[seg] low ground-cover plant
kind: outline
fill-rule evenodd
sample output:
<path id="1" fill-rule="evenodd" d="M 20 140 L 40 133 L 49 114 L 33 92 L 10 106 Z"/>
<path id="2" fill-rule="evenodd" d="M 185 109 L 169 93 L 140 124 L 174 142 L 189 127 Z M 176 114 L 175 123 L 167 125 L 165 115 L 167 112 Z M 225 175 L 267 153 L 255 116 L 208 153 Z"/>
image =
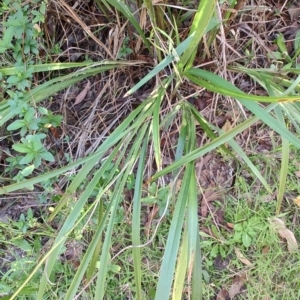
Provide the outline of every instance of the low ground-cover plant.
<path id="1" fill-rule="evenodd" d="M 0 126 L 6 126 L 7 131 L 15 135 L 20 134 L 20 143 L 12 141 L 12 148 L 17 152 L 9 154 L 7 161 L 9 164 L 6 170 L 11 173 L 12 169 L 20 170 L 14 178 L 15 181 L 20 181 L 32 174 L 33 171 L 41 165 L 41 160 L 50 161 L 54 161 L 53 153 L 45 148 L 43 141 L 49 129 L 58 127 L 61 123 L 62 119 L 62 115 L 55 115 L 44 107 L 38 104 L 41 100 L 46 99 L 55 93 L 89 75 L 87 71 L 80 74 L 72 74 L 64 76 L 59 76 L 33 88 L 33 77 L 36 72 L 51 71 L 60 69 L 77 67 L 91 65 L 91 62 L 77 63 L 73 64 L 65 63 L 55 64 L 57 63 L 44 64 L 39 58 L 39 50 L 42 46 L 42 34 L 41 27 L 45 19 L 46 7 L 46 1 L 33 1 L 28 4 L 23 4 L 22 1 L 12 1 L 8 0 L 3 2 L 2 7 L 2 15 L 6 14 L 7 17 L 3 23 L 2 34 L 0 41 L 0 54 L 8 53 L 11 57 L 10 64 L 0 70 L 0 76 L 3 81 L 2 88 L 5 92 L 7 96 L 1 107 L 1 117 Z M 7 124 L 15 115 L 15 120 Z M 107 66 L 103 70 L 109 69 L 113 66 Z M 19 153 L 26 154 L 25 156 L 17 154 Z M 35 62 L 41 63 L 40 65 Z"/>
<path id="2" fill-rule="evenodd" d="M 54 157 L 50 152 L 46 150 L 41 142 L 45 135 L 39 134 L 42 126 L 38 124 L 42 121 L 37 116 L 37 112 L 33 102 L 25 101 L 24 96 L 25 91 L 31 88 L 34 70 L 33 64 L 33 58 L 39 54 L 38 46 L 38 40 L 41 31 L 39 27 L 44 20 L 46 8 L 46 3 L 37 1 L 26 5 L 22 5 L 21 1 L 4 1 L 2 5 L 2 15 L 8 13 L 7 20 L 3 22 L 2 35 L 0 42 L 0 53 L 10 52 L 14 61 L 15 73 L 5 78 L 3 88 L 10 97 L 7 101 L 8 106 L 19 118 L 8 126 L 6 130 L 19 132 L 22 137 L 22 144 L 14 144 L 13 149 L 20 153 L 27 153 L 26 157 L 19 156 L 17 160 L 12 157 L 7 159 L 10 163 L 10 167 L 20 167 L 21 169 L 14 179 L 19 181 L 31 174 L 34 169 L 40 166 L 42 157 L 49 161 L 53 161 Z M 34 164 L 30 163 L 35 160 Z"/>

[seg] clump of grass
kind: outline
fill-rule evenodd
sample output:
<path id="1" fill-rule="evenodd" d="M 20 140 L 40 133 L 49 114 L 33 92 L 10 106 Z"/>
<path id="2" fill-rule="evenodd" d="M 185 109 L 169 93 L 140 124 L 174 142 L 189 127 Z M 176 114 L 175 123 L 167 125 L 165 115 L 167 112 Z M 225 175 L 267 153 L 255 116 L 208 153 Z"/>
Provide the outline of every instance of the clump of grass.
<path id="1" fill-rule="evenodd" d="M 299 114 L 298 101 L 299 77 L 276 74 L 276 81 L 270 73 L 271 66 L 266 56 L 263 70 L 250 69 L 253 57 L 244 57 L 245 65 L 228 66 L 224 44 L 229 33 L 225 27 L 236 17 L 227 13 L 223 18 L 219 1 L 201 1 L 198 7 L 189 7 L 188 2 L 177 6 L 147 1 L 128 4 L 118 1 L 103 1 L 96 1 L 101 17 L 108 21 L 109 33 L 99 25 L 99 33 L 92 32 L 93 24 L 86 25 L 75 10 L 65 2 L 50 2 L 49 7 L 56 5 L 63 31 L 70 33 L 68 43 L 73 43 L 71 36 L 80 32 L 69 28 L 67 20 L 71 19 L 82 28 L 88 42 L 92 41 L 103 50 L 100 62 L 91 61 L 95 56 L 87 57 L 81 62 L 48 63 L 49 55 L 40 60 L 38 42 L 49 42 L 49 36 L 42 37 L 41 23 L 45 21 L 46 3 L 31 2 L 28 6 L 18 2 L 4 1 L 2 9 L 9 17 L 3 24 L 0 51 L 11 53 L 15 60 L 14 67 L 0 69 L 0 73 L 6 80 L 3 86 L 7 93 L 0 107 L 0 125 L 15 131 L 18 141 L 14 139 L 9 144 L 14 151 L 8 159 L 10 172 L 18 171 L 11 184 L 0 187 L 0 193 L 5 195 L 21 189 L 32 189 L 42 183 L 59 184 L 60 195 L 51 197 L 53 208 L 41 211 L 42 236 L 48 241 L 43 243 L 35 236 L 34 229 L 27 224 L 33 217 L 23 216 L 16 233 L 24 232 L 24 225 L 35 240 L 27 244 L 34 256 L 38 250 L 42 252 L 38 263 L 31 261 L 16 285 L 6 282 L 5 292 L 11 299 L 26 296 L 36 299 L 85 297 L 97 299 L 125 297 L 160 299 L 181 299 L 182 295 L 192 299 L 211 297 L 227 284 L 228 270 L 246 271 L 253 279 L 245 281 L 249 295 L 254 295 L 254 288 L 259 282 L 259 272 L 263 266 L 263 247 L 280 248 L 276 233 L 271 233 L 268 218 L 280 213 L 288 174 L 290 146 L 299 147 L 300 141 L 297 135 Z M 99 103 L 106 90 L 110 92 L 104 112 L 120 106 L 122 101 L 134 108 L 124 116 L 114 115 L 110 124 L 95 122 L 106 126 L 103 135 L 90 135 L 94 142 L 83 157 L 69 161 L 62 166 L 50 164 L 60 153 L 46 147 L 46 136 L 49 128 L 61 126 L 62 118 L 41 105 L 41 101 L 89 77 L 96 76 L 100 73 L 111 81 L 95 102 Z M 200 220 L 198 198 L 201 190 L 197 181 L 195 161 L 216 149 L 246 169 L 269 195 L 277 190 L 277 206 L 262 205 L 262 214 L 257 206 L 240 199 L 226 202 L 226 230 L 220 229 L 212 214 L 213 226 L 205 222 L 206 231 L 199 230 Z M 281 164 L 277 171 L 280 175 L 276 188 L 236 140 L 257 122 L 262 122 L 281 137 Z M 195 91 L 194 97 L 199 97 L 200 90 L 205 89 L 210 96 L 216 95 L 225 103 L 228 98 L 238 103 L 238 117 L 228 126 L 218 127 L 198 110 L 189 91 L 192 87 Z M 298 74 L 295 56 L 286 55 L 285 41 L 280 35 L 276 40 L 282 56 L 277 55 L 278 61 L 286 60 L 288 74 Z M 243 91 L 230 77 L 227 69 L 241 73 L 241 77 L 257 85 L 255 92 Z M 214 260 L 219 256 L 230 258 L 230 268 L 220 276 L 213 271 Z M 34 85 L 35 76 L 42 72 L 47 72 L 77 68 L 72 72 L 52 76 Z M 214 55 L 221 61 L 224 71 L 205 66 L 204 58 Z M 292 280 L 286 293 L 272 285 L 266 295 L 290 295 L 296 281 Z M 245 266 L 235 248 L 241 249 L 257 267 Z M 128 87 L 116 86 L 125 66 L 129 68 L 124 81 L 130 83 Z M 259 37 L 241 45 L 245 54 L 251 45 L 254 50 Z M 142 72 L 139 66 L 149 64 L 148 54 L 156 62 L 151 69 Z M 288 280 L 294 271 L 289 271 L 282 277 L 269 277 Z M 241 5 L 231 2 L 229 12 Z M 72 53 L 72 59 L 84 56 L 80 53 Z M 80 139 L 80 147 L 92 141 Z M 130 97 L 141 98 L 133 105 Z M 143 226 L 147 227 L 147 235 L 143 235 Z M 201 47 L 205 49 L 205 54 L 198 53 Z M 68 180 L 64 180 L 68 172 L 72 173 Z M 143 213 L 147 216 L 147 222 L 142 220 Z M 163 259 L 157 268 L 158 257 Z M 98 15 L 92 14 L 96 24 Z M 136 76 L 134 72 L 136 67 L 140 73 Z M 274 251 L 267 254 L 273 259 Z M 141 97 L 137 92 L 144 88 Z M 25 153 L 22 158 L 16 152 Z M 116 61 L 121 57 L 129 60 Z M 219 56 L 218 46 L 223 50 Z M 98 116 L 93 109 L 92 116 Z M 199 141 L 200 129 L 203 135 Z"/>

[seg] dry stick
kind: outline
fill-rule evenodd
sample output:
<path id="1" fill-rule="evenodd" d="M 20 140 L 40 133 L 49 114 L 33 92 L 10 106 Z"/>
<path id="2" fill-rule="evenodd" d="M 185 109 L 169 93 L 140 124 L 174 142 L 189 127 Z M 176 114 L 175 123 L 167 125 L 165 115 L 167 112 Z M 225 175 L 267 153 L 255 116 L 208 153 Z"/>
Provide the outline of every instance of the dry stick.
<path id="1" fill-rule="evenodd" d="M 257 43 L 261 45 L 267 52 L 268 53 L 272 53 L 272 52 L 269 47 L 266 46 L 264 42 L 257 33 L 246 24 L 240 24 L 236 27 L 238 27 L 238 29 L 242 31 L 248 35 L 252 37 L 252 39 L 257 41 Z"/>
<path id="2" fill-rule="evenodd" d="M 280 10 L 280 12 L 281 14 L 286 5 L 288 1 L 289 0 L 285 0 L 285 1 Z"/>
<path id="3" fill-rule="evenodd" d="M 218 16 L 221 21 L 220 24 L 221 42 L 222 49 L 223 67 L 222 65 L 223 69 L 224 78 L 227 79 L 227 72 L 226 65 L 227 67 L 226 50 L 226 40 L 225 31 L 223 25 L 222 15 L 219 3 L 217 3 L 217 10 Z"/>
<path id="4" fill-rule="evenodd" d="M 91 31 L 87 25 L 83 22 L 81 20 L 78 16 L 67 3 L 63 0 L 59 0 L 58 2 L 60 2 L 61 6 L 65 8 L 72 16 L 73 18 L 84 30 L 97 44 L 103 48 L 110 57 L 111 59 L 115 59 L 114 57 L 106 46 L 97 38 L 95 36 Z"/>

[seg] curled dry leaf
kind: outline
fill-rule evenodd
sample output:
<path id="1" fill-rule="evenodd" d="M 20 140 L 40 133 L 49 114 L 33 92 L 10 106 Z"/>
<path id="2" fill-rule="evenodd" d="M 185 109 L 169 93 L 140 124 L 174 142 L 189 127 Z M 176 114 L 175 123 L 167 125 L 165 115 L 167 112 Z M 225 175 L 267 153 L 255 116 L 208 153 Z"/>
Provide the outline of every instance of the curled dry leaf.
<path id="1" fill-rule="evenodd" d="M 227 132 L 232 129 L 232 125 L 228 119 L 227 119 L 225 123 L 222 128 L 222 131 L 223 129 L 226 133 Z"/>
<path id="2" fill-rule="evenodd" d="M 293 201 L 299 208 L 300 206 L 300 196 L 296 197 Z"/>
<path id="3" fill-rule="evenodd" d="M 228 291 L 230 299 L 233 299 L 236 295 L 240 294 L 242 288 L 247 280 L 247 273 L 245 272 L 240 275 L 235 276 L 233 280 L 232 284 Z"/>
<path id="4" fill-rule="evenodd" d="M 276 217 L 272 219 L 271 218 L 271 223 L 274 227 L 275 231 L 279 234 L 279 236 L 287 241 L 287 244 L 288 250 L 290 253 L 294 252 L 298 250 L 298 246 L 297 241 L 295 237 L 293 232 L 291 230 L 287 229 L 283 221 L 280 219 Z"/>
<path id="5" fill-rule="evenodd" d="M 262 249 L 262 253 L 265 254 L 269 253 L 270 248 L 267 246 L 266 246 Z"/>
<path id="6" fill-rule="evenodd" d="M 240 250 L 241 249 L 235 248 L 235 252 L 237 257 L 241 262 L 247 266 L 252 266 L 252 263 L 244 256 Z"/>
<path id="7" fill-rule="evenodd" d="M 232 223 L 227 222 L 226 224 L 228 228 L 233 229 L 234 229 L 234 224 Z"/>
<path id="8" fill-rule="evenodd" d="M 80 92 L 76 98 L 74 105 L 76 105 L 82 102 L 86 96 L 87 93 L 91 85 L 90 81 L 88 79 L 88 81 L 84 89 Z"/>
<path id="9" fill-rule="evenodd" d="M 298 20 L 297 19 L 300 15 L 300 9 L 299 5 L 292 5 L 288 8 L 288 12 L 292 21 L 294 20 Z"/>
<path id="10" fill-rule="evenodd" d="M 241 274 L 234 277 L 232 281 L 232 284 L 228 290 L 224 287 L 219 291 L 217 295 L 216 300 L 224 300 L 229 299 L 227 298 L 233 299 L 239 294 L 240 294 L 242 288 L 246 282 L 247 280 L 247 273 L 245 272 Z"/>
<path id="11" fill-rule="evenodd" d="M 228 291 L 224 288 L 222 288 L 218 293 L 216 297 L 216 300 L 224 300 L 228 299 L 229 295 Z"/>
<path id="12" fill-rule="evenodd" d="M 220 199 L 222 195 L 222 193 L 218 191 L 212 190 L 208 190 L 204 192 L 201 203 L 201 215 L 202 217 L 206 217 L 208 213 L 208 208 L 209 202 L 211 202 Z"/>
<path id="13" fill-rule="evenodd" d="M 233 126 L 232 125 L 228 119 L 227 119 L 224 125 L 223 124 L 222 131 L 223 129 L 226 133 L 227 132 L 232 129 Z M 225 146 L 228 147 L 228 143 L 225 143 Z"/>

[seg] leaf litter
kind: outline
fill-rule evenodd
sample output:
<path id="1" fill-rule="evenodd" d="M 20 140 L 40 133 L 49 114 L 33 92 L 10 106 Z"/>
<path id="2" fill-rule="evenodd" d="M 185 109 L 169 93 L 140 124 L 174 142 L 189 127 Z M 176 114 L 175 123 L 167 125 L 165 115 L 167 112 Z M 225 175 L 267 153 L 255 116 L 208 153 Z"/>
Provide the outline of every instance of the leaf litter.
<path id="1" fill-rule="evenodd" d="M 235 167 L 230 165 L 226 162 L 215 153 L 207 156 L 201 168 L 196 167 L 201 186 L 205 187 L 202 197 L 199 215 L 204 218 L 208 218 L 208 211 L 217 214 L 214 208 L 214 202 L 220 201 L 225 207 L 224 198 L 224 191 L 229 189 L 234 183 L 233 175 L 236 171 Z M 229 120 L 227 116 L 230 109 L 229 105 L 225 105 L 211 98 L 214 96 L 209 95 L 209 101 L 211 105 L 205 105 L 206 111 L 206 116 L 213 116 L 217 126 L 225 131 L 229 130 L 234 121 Z M 217 295 L 217 300 L 226 299 L 232 299 L 243 292 L 243 288 L 247 280 L 247 273 L 241 273 L 240 275 L 236 275 L 228 288 L 222 288 Z M 280 237 L 286 241 L 289 252 L 295 252 L 298 248 L 297 241 L 293 232 L 287 228 L 283 221 L 278 218 L 274 218 L 271 223 Z M 248 145 L 247 141 L 255 136 L 259 141 L 262 149 L 261 152 L 268 152 L 272 149 L 270 140 L 265 141 L 262 137 L 263 132 L 256 136 L 257 131 L 255 130 L 246 134 L 245 139 L 241 139 L 241 143 L 246 149 Z M 107 80 L 107 78 L 101 78 L 97 82 L 97 77 L 92 83 L 88 81 L 85 86 L 77 96 L 73 105 L 78 105 L 86 99 L 87 93 L 92 84 L 99 84 L 98 90 L 95 90 L 95 95 L 101 88 L 100 81 Z M 151 213 L 149 214 L 145 230 L 145 236 L 149 235 L 151 224 L 157 213 L 157 207 L 152 207 Z M 252 266 L 252 262 L 245 257 L 239 248 L 235 248 L 236 257 L 247 267 Z M 251 64 L 264 65 L 266 62 L 261 59 L 261 52 L 259 48 L 257 51 L 259 55 L 252 60 Z M 287 10 L 293 20 L 298 18 L 298 9 L 292 6 Z M 96 124 L 95 128 L 106 127 L 110 121 L 114 118 L 118 112 L 114 111 L 113 117 L 105 119 L 105 122 Z M 254 87 L 248 78 L 242 78 L 250 90 Z M 100 103 L 104 105 L 108 112 L 114 105 L 109 106 L 108 101 Z M 239 5 L 243 8 L 247 3 L 247 1 L 237 1 L 237 5 Z M 74 252 L 70 257 L 78 258 L 81 255 Z M 228 222 L 226 227 L 233 229 L 234 224 Z M 203 101 L 200 97 L 194 100 L 202 105 Z M 97 134 L 89 136 L 90 140 L 98 138 Z M 246 39 L 240 38 L 241 48 Z M 71 39 L 71 34 L 69 43 L 73 42 L 75 47 L 75 38 Z M 68 148 L 76 149 L 76 139 L 73 146 Z M 73 56 L 78 53 L 71 53 L 73 47 L 70 47 L 70 52 Z M 224 219 L 224 215 L 221 221 L 217 223 L 222 225 Z M 294 203 L 299 206 L 300 201 L 296 200 Z M 72 36 L 78 36 L 78 32 L 74 32 Z M 78 124 L 82 123 L 82 119 L 79 118 Z M 57 103 L 61 100 L 58 94 Z M 86 47 L 82 44 L 80 48 L 84 49 Z M 259 36 L 265 33 L 259 31 Z M 87 15 L 82 18 L 88 20 Z M 93 54 L 97 52 L 90 49 Z M 72 112 L 76 114 L 76 108 Z M 100 21 L 94 20 L 95 24 Z M 99 118 L 99 112 L 96 117 L 94 118 Z M 262 91 L 256 90 L 258 94 Z M 214 107 L 218 108 L 214 112 Z M 268 131 L 267 138 L 270 136 Z M 99 43 L 97 38 L 97 45 Z"/>
<path id="2" fill-rule="evenodd" d="M 291 230 L 288 229 L 283 221 L 277 217 L 274 218 L 270 220 L 270 222 L 273 227 L 273 228 L 278 235 L 285 240 L 286 240 L 287 244 L 288 251 L 291 253 L 298 251 L 298 244 L 294 234 Z"/>

